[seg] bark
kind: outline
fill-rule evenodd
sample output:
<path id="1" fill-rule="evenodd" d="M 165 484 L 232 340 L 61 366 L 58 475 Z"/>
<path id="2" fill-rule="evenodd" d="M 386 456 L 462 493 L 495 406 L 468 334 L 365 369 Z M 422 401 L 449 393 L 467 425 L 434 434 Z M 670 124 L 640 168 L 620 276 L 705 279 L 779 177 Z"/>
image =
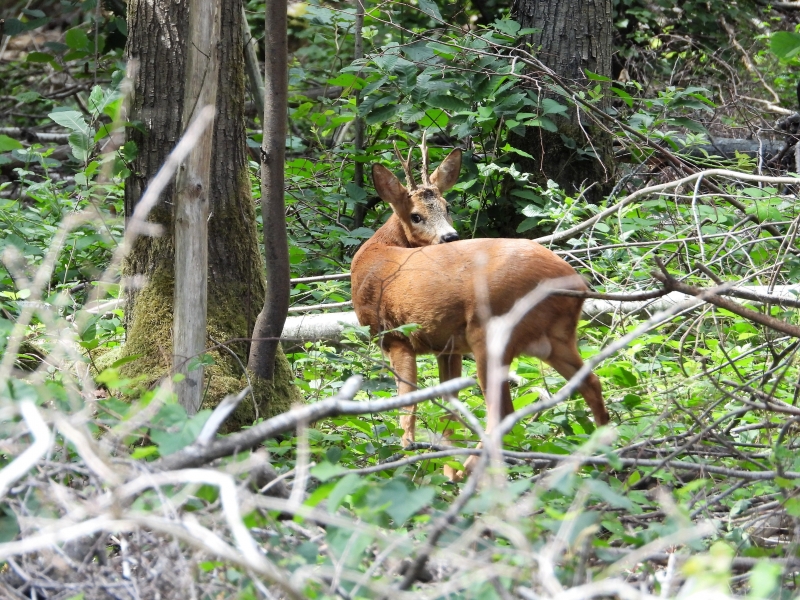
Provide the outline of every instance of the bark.
<path id="1" fill-rule="evenodd" d="M 265 284 L 258 242 L 246 152 L 244 115 L 245 79 L 242 55 L 241 0 L 221 0 L 221 42 L 218 47 L 220 64 L 209 197 L 208 287 L 207 342 L 216 364 L 207 369 L 204 387 L 209 389 L 202 406 L 214 405 L 230 392 L 236 393 L 246 384 L 243 369 L 249 350 L 248 343 L 237 342 L 221 347 L 216 344 L 233 338 L 247 339 L 264 300 Z M 129 4 L 129 36 L 126 55 L 138 60 L 129 120 L 142 122 L 142 130 L 134 129 L 131 138 L 140 149 L 125 190 L 126 215 L 130 215 L 149 178 L 153 176 L 180 136 L 185 74 L 187 3 L 170 0 L 131 0 Z M 174 269 L 173 213 L 174 185 L 167 190 L 150 218 L 164 227 L 163 237 L 138 239 L 124 267 L 125 277 L 144 275 L 144 286 L 128 291 L 127 340 L 121 355 L 137 358 L 122 368 L 126 376 L 144 375 L 146 385 L 171 372 Z M 278 353 L 274 381 L 268 385 L 254 385 L 258 405 L 244 401 L 229 422 L 231 428 L 286 410 L 291 403 L 301 400 L 284 354 Z"/>
<path id="2" fill-rule="evenodd" d="M 355 95 L 356 102 L 354 144 L 354 151 L 356 159 L 354 166 L 354 184 L 363 188 L 364 184 L 364 165 L 362 161 L 365 142 L 365 122 L 363 118 L 358 116 L 358 110 L 361 104 L 360 91 L 356 90 Z M 354 60 L 359 60 L 363 58 L 363 28 L 365 12 L 364 0 L 355 0 L 356 7 L 354 41 Z M 367 209 L 366 204 L 359 202 L 354 206 L 353 221 L 353 228 L 359 228 L 363 226 Z"/>
<path id="3" fill-rule="evenodd" d="M 213 151 L 213 126 L 202 137 L 189 154 L 177 176 L 174 226 L 175 230 L 174 336 L 173 371 L 185 376 L 174 385 L 179 401 L 189 416 L 195 415 L 201 405 L 204 388 L 204 371 L 202 363 L 191 368 L 193 358 L 204 354 L 207 322 L 208 225 L 211 160 Z M 185 93 L 182 112 L 184 131 L 202 113 L 213 113 L 216 104 L 219 70 L 218 49 L 220 45 L 219 0 L 190 0 Z"/>
<path id="4" fill-rule="evenodd" d="M 536 32 L 525 38 L 524 42 L 537 57 L 562 78 L 579 88 L 594 87 L 597 83 L 586 78 L 586 70 L 608 77 L 612 74 L 612 0 L 516 0 L 513 10 L 515 18 L 523 28 L 536 28 Z M 598 184 L 586 194 L 587 201 L 597 202 L 610 190 L 615 176 L 611 137 L 594 126 L 571 106 L 569 118 L 555 117 L 559 131 L 551 132 L 539 127 L 528 127 L 523 137 L 512 135 L 511 144 L 536 158 L 519 161 L 524 170 L 536 173 L 542 184 L 552 178 L 571 196 L 594 183 Z M 579 151 L 594 151 L 597 158 L 589 157 Z M 552 98 L 564 104 L 564 98 L 554 94 Z M 607 85 L 603 84 L 604 93 L 608 93 Z"/>
<path id="5" fill-rule="evenodd" d="M 265 110 L 263 120 L 262 166 L 262 209 L 266 266 L 268 284 L 267 295 L 253 331 L 253 341 L 250 351 L 248 366 L 260 380 L 273 381 L 276 354 L 279 350 L 279 339 L 288 312 L 290 291 L 290 271 L 284 197 L 284 175 L 285 149 L 288 115 L 288 66 L 287 5 L 285 0 L 266 0 L 265 61 Z"/>

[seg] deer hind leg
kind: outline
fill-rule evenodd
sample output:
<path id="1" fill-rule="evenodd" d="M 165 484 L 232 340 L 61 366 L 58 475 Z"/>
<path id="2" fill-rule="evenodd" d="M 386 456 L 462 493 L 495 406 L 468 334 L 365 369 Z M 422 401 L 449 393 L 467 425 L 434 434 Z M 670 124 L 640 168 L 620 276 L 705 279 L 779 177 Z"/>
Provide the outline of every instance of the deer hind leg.
<path id="1" fill-rule="evenodd" d="M 499 396 L 487 388 L 488 375 L 487 368 L 488 358 L 484 339 L 480 338 L 476 340 L 470 339 L 470 343 L 476 363 L 478 379 L 487 405 L 487 422 L 485 432 L 490 433 L 505 416 L 514 412 L 509 383 L 507 379 L 502 380 Z M 472 455 L 464 462 L 465 470 L 457 474 L 456 481 L 463 479 L 465 473 L 471 472 L 478 461 L 478 455 Z M 493 406 L 490 402 L 493 398 L 499 400 L 499 406 Z M 481 448 L 483 444 L 479 443 L 477 447 Z"/>
<path id="2" fill-rule="evenodd" d="M 416 356 L 410 344 L 400 341 L 393 341 L 386 351 L 389 357 L 391 366 L 395 374 L 398 391 L 400 395 L 417 390 L 417 373 Z M 406 446 L 415 441 L 416 409 L 416 404 L 402 409 L 401 408 L 400 425 L 404 432 L 402 436 L 402 445 Z"/>
<path id="3" fill-rule="evenodd" d="M 444 382 L 461 376 L 462 372 L 462 356 L 459 354 L 441 354 L 437 358 L 440 382 Z M 458 471 L 448 465 L 445 465 L 443 471 L 445 476 L 452 481 L 458 480 Z M 442 444 L 446 446 L 452 446 L 450 439 L 453 433 L 453 429 L 447 428 L 442 433 Z M 443 419 L 450 423 L 453 419 L 453 413 L 448 413 Z M 457 398 L 457 394 L 452 395 Z"/>
<path id="4" fill-rule="evenodd" d="M 551 355 L 545 360 L 568 381 L 584 365 L 583 361 L 578 351 L 575 337 L 563 343 L 553 343 Z M 603 398 L 601 385 L 598 377 L 591 372 L 580 385 L 579 390 L 592 412 L 596 426 L 609 424 L 609 416 Z"/>

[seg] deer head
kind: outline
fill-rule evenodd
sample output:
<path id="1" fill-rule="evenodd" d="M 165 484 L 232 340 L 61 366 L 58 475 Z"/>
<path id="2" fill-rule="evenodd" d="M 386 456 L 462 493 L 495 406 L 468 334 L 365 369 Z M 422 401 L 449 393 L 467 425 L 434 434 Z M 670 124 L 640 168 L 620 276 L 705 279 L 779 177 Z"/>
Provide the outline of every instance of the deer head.
<path id="1" fill-rule="evenodd" d="M 395 145 L 395 150 L 405 173 L 407 186 L 403 185 L 393 173 L 381 165 L 375 163 L 372 170 L 374 184 L 379 196 L 390 204 L 394 213 L 398 218 L 411 247 L 418 247 L 450 242 L 458 239 L 458 235 L 452 225 L 452 220 L 443 193 L 453 187 L 457 181 L 460 172 L 462 157 L 461 150 L 457 149 L 452 151 L 429 177 L 427 149 L 424 133 L 421 144 L 422 158 L 422 183 L 418 186 L 414 181 L 411 169 L 411 147 L 405 161 Z"/>

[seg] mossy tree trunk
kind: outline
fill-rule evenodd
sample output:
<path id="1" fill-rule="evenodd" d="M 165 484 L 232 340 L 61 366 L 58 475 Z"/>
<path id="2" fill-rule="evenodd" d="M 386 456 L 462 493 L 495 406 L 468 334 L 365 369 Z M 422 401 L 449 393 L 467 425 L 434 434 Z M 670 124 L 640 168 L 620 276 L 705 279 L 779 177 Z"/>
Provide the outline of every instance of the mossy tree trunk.
<path id="1" fill-rule="evenodd" d="M 515 0 L 513 11 L 515 18 L 523 28 L 534 28 L 536 32 L 525 38 L 524 43 L 542 62 L 568 83 L 584 87 L 597 84 L 586 77 L 586 70 L 611 78 L 612 64 L 612 0 Z M 553 132 L 537 127 L 527 127 L 524 137 L 513 136 L 512 145 L 525 151 L 536 158 L 524 160 L 521 166 L 527 171 L 537 174 L 542 184 L 551 179 L 560 185 L 568 194 L 573 195 L 582 188 L 596 184 L 586 195 L 587 201 L 596 202 L 609 192 L 615 176 L 611 137 L 595 126 L 575 108 L 571 108 L 569 118 L 557 117 L 558 132 Z M 552 94 L 553 99 L 564 103 L 563 98 Z M 608 105 L 605 99 L 600 106 L 604 108 Z"/>
<path id="2" fill-rule="evenodd" d="M 265 284 L 257 234 L 246 152 L 244 112 L 245 94 L 241 0 L 221 0 L 221 41 L 219 45 L 219 86 L 217 95 L 209 201 L 208 346 L 216 364 L 205 371 L 209 391 L 203 405 L 215 404 L 226 394 L 240 390 L 247 383 L 243 371 L 250 344 L 238 340 L 250 338 L 256 317 L 264 304 Z M 187 4 L 170 0 L 130 0 L 128 7 L 129 36 L 126 55 L 138 63 L 129 119 L 143 124 L 141 130 L 133 129 L 130 138 L 137 144 L 138 152 L 125 192 L 126 216 L 130 216 L 149 179 L 153 177 L 180 137 L 185 67 Z M 150 219 L 164 228 L 161 237 L 139 237 L 125 265 L 125 278 L 135 284 L 128 290 L 127 339 L 122 356 L 138 357 L 123 367 L 127 375 L 143 375 L 149 383 L 171 372 L 174 269 L 173 210 L 174 186 L 169 187 Z M 286 410 L 290 404 L 301 399 L 283 352 L 277 354 L 273 383 L 256 386 L 256 405 L 246 399 L 231 424 L 241 424 Z"/>

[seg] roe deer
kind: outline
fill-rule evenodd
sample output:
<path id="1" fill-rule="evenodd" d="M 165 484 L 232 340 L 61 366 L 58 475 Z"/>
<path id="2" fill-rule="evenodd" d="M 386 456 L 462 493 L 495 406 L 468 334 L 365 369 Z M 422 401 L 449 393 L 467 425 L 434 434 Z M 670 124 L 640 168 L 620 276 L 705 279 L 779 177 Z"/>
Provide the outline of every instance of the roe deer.
<path id="1" fill-rule="evenodd" d="M 536 242 L 522 239 L 475 239 L 459 241 L 442 194 L 456 184 L 461 166 L 461 150 L 453 150 L 429 177 L 424 135 L 422 142 L 422 185 L 415 185 L 411 170 L 411 150 L 405 162 L 395 147 L 409 185 L 403 186 L 396 176 L 380 164 L 373 165 L 372 176 L 378 195 L 390 204 L 394 214 L 356 253 L 351 264 L 352 300 L 360 324 L 369 325 L 373 335 L 414 322 L 420 327 L 407 336 L 394 332 L 383 335 L 381 345 L 396 375 L 399 394 L 415 391 L 417 381 L 416 354 L 436 353 L 441 381 L 461 376 L 463 354 L 473 353 L 476 362 L 479 382 L 486 395 L 487 357 L 485 314 L 504 315 L 517 301 L 545 280 L 573 276 L 577 282 L 573 289 L 589 289 L 569 264 Z M 584 300 L 565 296 L 548 296 L 523 318 L 512 333 L 502 361 L 505 366 L 522 353 L 543 359 L 568 380 L 583 364 L 577 348 L 576 330 Z M 578 389 L 591 409 L 597 426 L 609 423 L 598 377 L 591 373 Z M 514 411 L 507 380 L 503 385 L 500 410 L 488 410 L 487 432 L 497 425 L 491 415 L 503 417 Z M 415 440 L 415 406 L 400 417 L 403 446 Z"/>

